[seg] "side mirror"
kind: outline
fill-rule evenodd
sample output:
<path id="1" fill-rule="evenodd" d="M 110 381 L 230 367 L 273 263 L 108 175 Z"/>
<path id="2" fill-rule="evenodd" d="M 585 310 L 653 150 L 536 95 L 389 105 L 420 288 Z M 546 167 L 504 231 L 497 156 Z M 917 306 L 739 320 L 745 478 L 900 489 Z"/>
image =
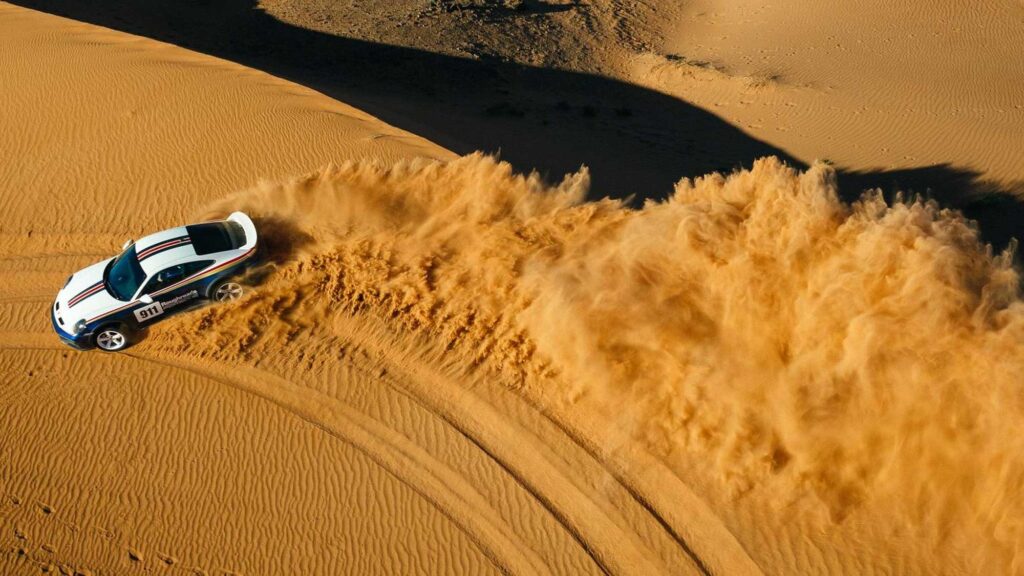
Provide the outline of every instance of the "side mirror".
<path id="1" fill-rule="evenodd" d="M 140 296 L 139 301 L 144 304 L 152 304 L 154 300 L 153 299 L 151 295 L 147 294 Z"/>
<path id="2" fill-rule="evenodd" d="M 131 239 L 127 239 L 122 246 L 122 250 L 126 250 L 135 242 Z"/>

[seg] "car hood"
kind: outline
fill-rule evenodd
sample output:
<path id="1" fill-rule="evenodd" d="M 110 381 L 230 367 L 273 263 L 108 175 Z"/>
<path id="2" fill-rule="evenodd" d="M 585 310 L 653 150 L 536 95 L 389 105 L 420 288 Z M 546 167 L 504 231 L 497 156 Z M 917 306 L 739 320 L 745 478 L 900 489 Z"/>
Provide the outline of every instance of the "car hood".
<path id="1" fill-rule="evenodd" d="M 103 273 L 107 265 L 114 258 L 109 258 L 74 273 L 65 287 L 58 292 L 55 309 L 58 319 L 63 320 L 62 327 L 71 333 L 75 324 L 82 319 L 88 319 L 125 304 L 111 295 L 103 285 Z"/>

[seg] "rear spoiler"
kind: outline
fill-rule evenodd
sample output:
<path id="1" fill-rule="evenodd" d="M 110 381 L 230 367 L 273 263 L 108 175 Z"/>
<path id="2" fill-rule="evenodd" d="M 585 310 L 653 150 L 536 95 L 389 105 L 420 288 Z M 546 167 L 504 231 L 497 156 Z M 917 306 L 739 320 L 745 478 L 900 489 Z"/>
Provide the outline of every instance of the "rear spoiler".
<path id="1" fill-rule="evenodd" d="M 247 250 L 256 246 L 257 242 L 257 232 L 254 224 L 248 215 L 242 212 L 234 212 L 228 216 L 227 220 L 235 222 L 241 226 L 245 235 L 245 244 L 239 249 Z"/>

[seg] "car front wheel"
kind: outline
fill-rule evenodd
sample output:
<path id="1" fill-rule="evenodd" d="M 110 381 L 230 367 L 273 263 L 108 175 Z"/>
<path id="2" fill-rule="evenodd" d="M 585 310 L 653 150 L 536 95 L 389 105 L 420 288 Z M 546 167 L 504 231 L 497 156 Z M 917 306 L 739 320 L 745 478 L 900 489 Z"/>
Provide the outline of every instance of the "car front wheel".
<path id="1" fill-rule="evenodd" d="M 123 328 L 116 326 L 107 326 L 98 331 L 95 337 L 95 345 L 102 350 L 109 352 L 115 352 L 123 349 L 129 344 L 129 336 Z"/>

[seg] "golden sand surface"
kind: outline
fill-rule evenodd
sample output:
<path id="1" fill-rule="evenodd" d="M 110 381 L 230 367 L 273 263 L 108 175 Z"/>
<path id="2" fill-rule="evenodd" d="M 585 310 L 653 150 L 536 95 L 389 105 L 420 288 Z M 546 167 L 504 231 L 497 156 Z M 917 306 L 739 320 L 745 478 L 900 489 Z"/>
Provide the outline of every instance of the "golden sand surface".
<path id="1" fill-rule="evenodd" d="M 912 0 L 824 3 L 811 0 L 785 0 L 781 2 L 698 0 L 687 3 L 670 26 L 660 51 L 636 57 L 632 79 L 687 99 L 804 160 L 828 159 L 841 167 L 862 171 L 950 165 L 975 171 L 983 177 L 1024 194 L 1024 164 L 1020 161 L 1024 119 L 1024 5 L 1014 0 L 975 2 L 964 0 L 916 1 Z"/>
<path id="2" fill-rule="evenodd" d="M 802 171 L 769 157 L 734 172 L 680 180 L 668 196 L 639 206 L 617 199 L 590 200 L 591 174 L 586 168 L 553 182 L 485 154 L 458 155 L 306 87 L 233 63 L 162 42 L 0 3 L 0 563 L 3 574 L 696 574 L 1010 574 L 1024 572 L 1024 510 L 1017 498 L 1024 478 L 1023 309 L 1011 253 L 993 254 L 966 219 L 931 202 L 886 200 L 878 193 L 844 201 L 834 167 L 818 163 Z M 260 229 L 261 261 L 240 301 L 195 310 L 161 323 L 123 353 L 75 352 L 59 343 L 47 321 L 53 298 L 68 273 L 115 253 L 126 237 L 244 209 Z"/>

